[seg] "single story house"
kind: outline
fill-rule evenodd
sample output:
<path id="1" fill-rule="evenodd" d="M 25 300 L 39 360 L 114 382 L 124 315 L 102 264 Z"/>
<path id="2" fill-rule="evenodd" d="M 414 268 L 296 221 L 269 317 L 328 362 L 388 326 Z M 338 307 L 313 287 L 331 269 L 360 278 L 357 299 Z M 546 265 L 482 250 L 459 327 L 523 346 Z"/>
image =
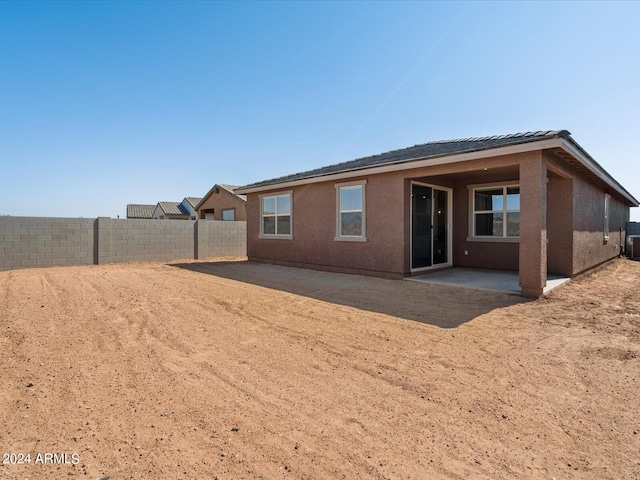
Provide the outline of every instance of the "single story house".
<path id="1" fill-rule="evenodd" d="M 181 203 L 181 209 L 182 209 L 189 213 L 190 219 L 195 220 L 198 218 L 198 215 L 196 207 L 203 198 L 197 197 L 185 197 Z"/>
<path id="2" fill-rule="evenodd" d="M 166 220 L 170 219 L 185 220 L 191 219 L 191 215 L 188 209 L 180 202 L 161 201 L 156 205 L 152 219 Z"/>
<path id="3" fill-rule="evenodd" d="M 132 204 L 127 204 L 127 218 L 146 219 L 197 219 L 197 212 L 195 207 L 202 199 L 198 197 L 185 197 L 182 202 L 160 202 L 154 205 Z"/>
<path id="4" fill-rule="evenodd" d="M 215 184 L 196 206 L 197 214 L 198 218 L 207 220 L 230 221 L 246 221 L 246 196 L 242 195 L 238 195 L 235 191 L 238 187 L 234 185 L 222 184 Z"/>
<path id="5" fill-rule="evenodd" d="M 536 298 L 543 293 L 548 273 L 574 276 L 619 255 L 625 242 L 625 228 L 632 206 L 638 206 L 638 201 L 608 173 L 564 129 L 432 142 L 247 185 L 234 191 L 247 196 L 247 250 L 249 260 L 341 272 L 400 278 L 439 269 L 459 266 L 519 271 L 521 294 Z"/>
<path id="6" fill-rule="evenodd" d="M 157 205 L 137 204 L 127 204 L 127 218 L 132 219 L 152 219 L 156 206 Z"/>

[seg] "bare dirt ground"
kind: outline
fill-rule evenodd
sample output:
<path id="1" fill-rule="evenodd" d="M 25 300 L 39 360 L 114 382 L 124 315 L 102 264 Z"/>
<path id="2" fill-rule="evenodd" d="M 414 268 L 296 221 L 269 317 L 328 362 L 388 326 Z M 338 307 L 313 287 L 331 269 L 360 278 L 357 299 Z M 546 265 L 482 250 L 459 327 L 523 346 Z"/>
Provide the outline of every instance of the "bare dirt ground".
<path id="1" fill-rule="evenodd" d="M 617 260 L 554 291 L 549 297 L 531 302 L 513 296 L 449 287 L 317 272 L 236 261 L 168 265 L 158 263 L 20 270 L 0 273 L 0 454 L 0 478 L 221 479 L 320 479 L 325 478 L 426 479 L 509 478 L 562 479 L 640 479 L 640 263 Z M 14 464 L 27 453 L 31 463 Z"/>

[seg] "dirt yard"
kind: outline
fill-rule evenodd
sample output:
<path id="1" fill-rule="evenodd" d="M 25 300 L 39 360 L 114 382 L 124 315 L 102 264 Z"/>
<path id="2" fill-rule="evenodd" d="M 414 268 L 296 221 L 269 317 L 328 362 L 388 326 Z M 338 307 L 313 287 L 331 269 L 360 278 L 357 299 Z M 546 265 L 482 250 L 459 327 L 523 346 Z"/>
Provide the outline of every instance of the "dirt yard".
<path id="1" fill-rule="evenodd" d="M 158 263 L 20 270 L 0 273 L 0 431 L 0 478 L 221 479 L 484 479 L 640 479 L 640 263 L 617 260 L 556 290 L 547 298 L 531 302 L 514 296 L 402 281 L 393 281 L 231 261 L 172 265 Z"/>

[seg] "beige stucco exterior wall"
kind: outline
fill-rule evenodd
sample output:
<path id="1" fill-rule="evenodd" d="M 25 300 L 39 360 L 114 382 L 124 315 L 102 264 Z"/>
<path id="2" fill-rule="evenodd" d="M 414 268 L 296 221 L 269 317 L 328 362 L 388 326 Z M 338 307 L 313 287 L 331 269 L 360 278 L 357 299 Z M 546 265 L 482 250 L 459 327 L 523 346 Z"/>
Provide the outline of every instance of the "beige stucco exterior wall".
<path id="1" fill-rule="evenodd" d="M 629 208 L 612 192 L 607 192 L 604 186 L 596 186 L 580 176 L 575 176 L 574 181 L 574 194 L 573 198 L 574 206 L 573 241 L 573 275 L 577 274 L 617 256 L 620 252 L 620 247 L 624 242 L 624 233 L 620 235 L 620 228 L 624 230 L 629 219 Z M 605 193 L 611 193 L 609 227 L 610 232 L 608 242 L 604 238 L 604 213 Z"/>
<path id="2" fill-rule="evenodd" d="M 247 211 L 248 257 L 252 260 L 344 272 L 360 273 L 398 278 L 411 274 L 410 227 L 411 180 L 453 188 L 453 264 L 457 265 L 518 270 L 518 243 L 468 241 L 468 184 L 501 181 L 517 181 L 517 165 L 527 154 L 519 154 L 454 164 L 444 165 L 367 176 L 366 201 L 367 242 L 336 242 L 336 201 L 335 184 L 343 181 L 313 183 L 284 189 L 293 191 L 293 239 L 260 239 L 260 203 L 258 193 L 248 194 Z M 483 169 L 503 169 L 510 166 L 511 171 L 495 173 Z M 454 179 L 450 174 L 462 174 L 462 178 Z M 277 193 L 278 188 L 260 194 Z M 465 248 L 470 255 L 463 255 Z"/>
<path id="3" fill-rule="evenodd" d="M 404 210 L 403 206 L 404 184 L 403 177 L 397 173 L 367 177 L 366 188 L 366 242 L 336 241 L 336 182 L 324 182 L 294 187 L 292 195 L 293 239 L 260 239 L 260 202 L 258 194 L 249 194 L 247 205 L 247 247 L 249 259 L 332 271 L 356 273 L 396 278 L 402 278 L 404 270 Z M 276 193 L 280 190 L 273 190 L 261 194 Z"/>
<path id="4" fill-rule="evenodd" d="M 222 210 L 230 209 L 234 208 L 236 212 L 236 221 L 246 221 L 246 203 L 220 187 L 219 193 L 213 192 L 202 204 L 198 209 L 198 218 L 203 220 L 204 216 L 203 212 L 208 209 L 214 209 L 214 220 L 222 221 Z"/>
<path id="5" fill-rule="evenodd" d="M 610 240 L 603 243 L 603 216 L 605 187 L 588 178 L 548 152 L 531 152 L 352 178 L 348 181 L 366 179 L 366 227 L 367 242 L 336 242 L 336 184 L 346 180 L 320 182 L 260 192 L 266 194 L 292 190 L 293 239 L 260 239 L 260 202 L 258 193 L 249 194 L 247 205 L 247 246 L 249 259 L 253 260 L 336 271 L 366 274 L 397 278 L 411 274 L 411 180 L 451 188 L 453 193 L 452 257 L 454 266 L 504 269 L 519 271 L 523 293 L 535 296 L 541 294 L 546 282 L 547 272 L 574 275 L 616 256 L 620 250 L 621 240 L 619 230 L 628 219 L 629 209 L 621 198 L 611 195 Z M 470 205 L 468 185 L 498 183 L 519 183 L 521 194 L 521 236 L 519 241 L 488 241 L 472 238 L 469 229 Z"/>
<path id="6" fill-rule="evenodd" d="M 517 271 L 519 264 L 519 242 L 471 240 L 472 234 L 470 230 L 470 198 L 469 185 L 492 183 L 519 183 L 517 173 L 483 174 L 474 173 L 463 180 L 459 180 L 455 183 L 454 192 L 454 236 L 453 255 L 454 265 L 475 268 L 487 268 Z"/>
<path id="7" fill-rule="evenodd" d="M 520 194 L 520 231 L 519 254 L 519 281 L 523 296 L 536 297 L 542 295 L 547 278 L 547 164 L 543 157 L 541 152 L 533 152 L 520 163 L 519 172 Z"/>
<path id="8" fill-rule="evenodd" d="M 562 177 L 549 171 L 547 187 L 547 236 L 548 240 L 547 259 L 547 268 L 549 273 L 569 276 L 573 275 L 573 179 Z"/>
<path id="9" fill-rule="evenodd" d="M 510 241 L 487 241 L 473 238 L 469 229 L 470 212 L 469 199 L 469 185 L 496 183 L 518 183 L 518 164 L 528 158 L 526 154 L 515 154 L 465 162 L 409 170 L 403 173 L 408 185 L 406 190 L 405 207 L 405 235 L 406 241 L 405 274 L 410 274 L 410 214 L 410 181 L 414 180 L 453 189 L 453 222 L 451 234 L 453 238 L 453 265 L 458 266 L 507 270 L 517 271 L 519 266 L 519 243 Z"/>

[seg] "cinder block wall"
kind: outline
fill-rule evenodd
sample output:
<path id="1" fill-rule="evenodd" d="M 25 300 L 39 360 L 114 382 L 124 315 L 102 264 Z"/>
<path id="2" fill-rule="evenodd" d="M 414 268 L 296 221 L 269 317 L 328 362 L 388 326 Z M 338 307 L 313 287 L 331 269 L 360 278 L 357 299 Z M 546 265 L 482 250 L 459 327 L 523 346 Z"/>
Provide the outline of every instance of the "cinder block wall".
<path id="1" fill-rule="evenodd" d="M 41 266 L 89 265 L 94 263 L 94 229 L 95 219 L 70 218 L 22 217 L 0 217 L 0 270 Z"/>
<path id="2" fill-rule="evenodd" d="M 246 222 L 234 222 L 166 220 L 116 219 L 105 217 L 94 219 L 22 217 L 0 217 L 0 271 L 18 268 L 136 262 L 166 261 L 188 259 L 200 259 L 219 256 L 246 256 Z"/>
<path id="3" fill-rule="evenodd" d="M 196 245 L 197 245 L 195 258 L 201 259 L 203 258 L 223 256 L 246 256 L 246 222 L 242 221 L 216 221 L 198 220 L 195 225 L 196 231 Z"/>
<path id="4" fill-rule="evenodd" d="M 102 217 L 97 219 L 98 225 L 98 263 L 148 262 L 157 261 L 166 261 L 182 259 L 193 259 L 195 255 L 194 221 L 188 220 L 159 220 L 137 219 L 114 219 Z"/>

